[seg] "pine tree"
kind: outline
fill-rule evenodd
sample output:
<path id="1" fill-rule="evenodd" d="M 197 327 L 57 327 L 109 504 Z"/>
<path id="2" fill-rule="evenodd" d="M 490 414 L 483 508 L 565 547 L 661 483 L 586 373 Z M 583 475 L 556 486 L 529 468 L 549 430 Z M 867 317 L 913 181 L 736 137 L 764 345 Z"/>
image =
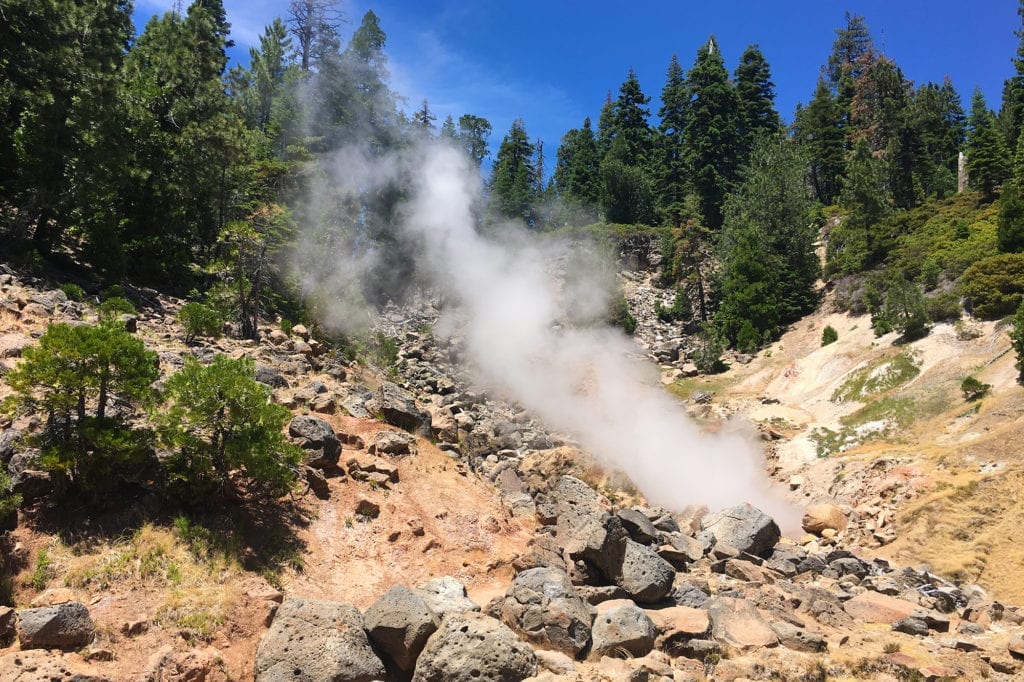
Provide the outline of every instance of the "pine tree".
<path id="1" fill-rule="evenodd" d="M 536 195 L 536 170 L 533 164 L 535 148 L 530 142 L 522 120 L 517 118 L 513 123 L 508 134 L 503 138 L 492 169 L 490 184 L 490 198 L 492 209 L 498 216 L 521 219 L 529 226 L 535 225 L 534 206 Z"/>
<path id="2" fill-rule="evenodd" d="M 759 138 L 742 181 L 725 204 L 725 220 L 718 242 L 718 251 L 721 263 L 721 303 L 715 319 L 729 340 L 748 352 L 756 348 L 763 338 L 776 336 L 781 326 L 795 320 L 813 308 L 816 302 L 814 288 L 820 269 L 814 246 L 818 232 L 811 219 L 812 203 L 805 180 L 806 162 L 800 148 L 780 135 Z"/>
<path id="3" fill-rule="evenodd" d="M 676 55 L 672 55 L 668 69 L 665 83 L 661 97 L 662 105 L 658 113 L 660 120 L 655 148 L 657 156 L 656 175 L 656 188 L 659 210 L 672 225 L 680 225 L 684 210 L 684 204 L 689 188 L 684 137 L 689 96 L 684 73 Z"/>
<path id="4" fill-rule="evenodd" d="M 955 192 L 958 155 L 965 138 L 965 116 L 957 93 L 948 77 L 941 86 L 933 83 L 927 83 L 916 90 L 908 113 L 909 125 L 914 129 L 919 145 L 914 163 L 915 180 L 920 186 L 925 196 L 936 196 L 940 198 Z"/>
<path id="5" fill-rule="evenodd" d="M 458 137 L 466 151 L 479 168 L 483 160 L 489 155 L 487 139 L 492 131 L 492 126 L 487 119 L 470 114 L 463 114 L 459 119 L 458 124 L 459 128 Z"/>
<path id="6" fill-rule="evenodd" d="M 839 202 L 847 211 L 846 220 L 830 232 L 827 249 L 828 269 L 829 274 L 858 272 L 881 261 L 885 254 L 885 245 L 878 232 L 878 224 L 891 213 L 892 207 L 884 163 L 873 155 L 866 139 L 861 139 L 855 145 L 847 165 L 847 172 Z"/>
<path id="7" fill-rule="evenodd" d="M 834 203 L 839 195 L 842 176 L 845 170 L 845 136 L 842 120 L 842 111 L 832 95 L 824 79 L 820 78 L 813 98 L 808 106 L 797 110 L 794 126 L 794 138 L 804 148 L 810 164 L 810 178 L 815 197 L 826 206 Z"/>
<path id="8" fill-rule="evenodd" d="M 684 133 L 687 146 L 687 161 L 695 192 L 698 196 L 706 224 L 714 231 L 722 225 L 722 204 L 736 178 L 738 169 L 737 149 L 739 145 L 737 122 L 739 104 L 735 90 L 731 84 L 720 53 L 712 37 L 698 52 L 694 65 L 687 75 L 687 84 L 690 100 Z"/>
<path id="9" fill-rule="evenodd" d="M 1014 67 L 1014 75 L 1004 81 L 1000 114 L 1001 124 L 1006 136 L 1006 144 L 1008 149 L 1016 149 L 1018 138 L 1024 125 L 1024 30 L 1019 28 L 1013 32 L 1018 39 L 1016 55 L 1012 60 Z M 1024 25 L 1024 0 L 1020 1 L 1017 11 L 1018 15 Z"/>
<path id="10" fill-rule="evenodd" d="M 570 210 L 564 221 L 574 224 L 584 224 L 594 222 L 598 219 L 597 210 L 601 196 L 600 157 L 599 147 L 589 117 L 584 120 L 582 128 L 569 130 L 562 138 L 556 154 L 556 163 L 553 174 L 554 190 Z"/>
<path id="11" fill-rule="evenodd" d="M 340 25 L 343 19 L 338 6 L 341 0 L 290 0 L 287 23 L 290 32 L 296 40 L 296 49 L 300 67 L 303 72 L 310 72 L 329 54 L 336 53 L 340 45 Z"/>
<path id="12" fill-rule="evenodd" d="M 1005 186 L 1000 198 L 998 225 L 998 243 L 1000 251 L 1007 252 L 1019 252 L 1024 251 L 1024 136 L 1018 136 L 1017 148 L 1014 160 L 1014 171 L 1011 179 Z"/>
<path id="13" fill-rule="evenodd" d="M 850 125 L 851 106 L 855 93 L 855 82 L 874 59 L 874 45 L 864 17 L 847 11 L 845 15 L 846 23 L 845 28 L 834 30 L 837 35 L 824 70 L 828 84 L 842 113 L 843 127 Z"/>
<path id="14" fill-rule="evenodd" d="M 738 125 L 740 142 L 742 147 L 738 155 L 741 165 L 745 163 L 756 140 L 760 137 L 778 131 L 781 125 L 781 119 L 774 108 L 775 88 L 767 61 L 757 45 L 750 45 L 744 50 L 734 74 L 734 80 L 739 107 Z"/>
<path id="15" fill-rule="evenodd" d="M 626 79 L 620 87 L 619 95 L 606 118 L 602 132 L 610 145 L 601 164 L 601 175 L 603 184 L 602 203 L 606 219 L 611 222 L 653 224 L 656 220 L 652 181 L 649 165 L 652 153 L 652 135 L 648 120 L 649 112 L 646 106 L 651 99 L 642 92 L 634 70 L 630 69 Z"/>
<path id="16" fill-rule="evenodd" d="M 967 157 L 967 168 L 972 188 L 981 192 L 985 200 L 990 201 L 995 197 L 996 190 L 1010 174 L 1010 161 L 1003 137 L 997 129 L 995 115 L 988 109 L 982 91 L 977 87 L 972 98 L 971 112 L 968 122 Z"/>
<path id="17" fill-rule="evenodd" d="M 1014 313 L 1013 326 L 1010 332 L 1011 343 L 1017 358 L 1015 366 L 1018 371 L 1018 383 L 1024 384 L 1024 299 Z"/>
<path id="18" fill-rule="evenodd" d="M 452 141 L 457 140 L 457 132 L 454 119 L 451 115 L 447 115 L 441 127 L 439 135 L 442 139 Z"/>

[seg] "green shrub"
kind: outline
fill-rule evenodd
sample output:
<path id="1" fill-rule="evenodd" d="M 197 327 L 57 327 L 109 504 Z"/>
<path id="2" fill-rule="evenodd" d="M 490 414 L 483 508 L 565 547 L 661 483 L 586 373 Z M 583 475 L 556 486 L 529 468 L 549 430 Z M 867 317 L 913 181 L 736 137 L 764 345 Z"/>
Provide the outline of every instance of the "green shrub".
<path id="1" fill-rule="evenodd" d="M 684 288 L 677 288 L 672 306 L 667 308 L 662 305 L 660 301 L 656 302 L 655 307 L 655 312 L 657 316 L 662 322 L 687 321 L 692 317 L 692 306 L 688 296 Z"/>
<path id="2" fill-rule="evenodd" d="M 197 336 L 216 338 L 220 336 L 224 323 L 224 317 L 214 308 L 197 302 L 191 302 L 184 305 L 179 309 L 178 318 L 184 327 L 186 334 L 185 342 L 190 345 Z"/>
<path id="3" fill-rule="evenodd" d="M 389 375 L 394 376 L 397 372 L 397 365 L 399 350 L 399 345 L 396 339 L 388 336 L 382 332 L 377 332 L 373 338 L 371 346 L 372 359 L 380 368 L 386 371 Z"/>
<path id="4" fill-rule="evenodd" d="M 1010 253 L 993 256 L 979 261 L 967 269 L 961 281 L 961 293 L 970 301 L 973 314 L 984 319 L 997 319 L 1014 313 L 1024 297 L 1024 253 Z"/>
<path id="5" fill-rule="evenodd" d="M 133 315 L 137 312 L 135 306 L 128 300 L 122 297 L 114 297 L 106 298 L 99 306 L 99 315 L 102 320 L 112 320 L 117 318 L 121 315 Z"/>
<path id="6" fill-rule="evenodd" d="M 12 480 L 5 466 L 0 466 L 0 521 L 7 518 L 9 514 L 15 513 L 20 506 L 22 501 L 21 496 L 12 492 Z M 0 569 L 4 563 L 0 559 Z"/>
<path id="7" fill-rule="evenodd" d="M 960 298 L 955 292 L 946 292 L 925 299 L 928 316 L 933 322 L 954 322 L 960 319 L 961 311 Z"/>
<path id="8" fill-rule="evenodd" d="M 152 417 L 163 445 L 176 451 L 168 464 L 170 479 L 190 493 L 209 493 L 226 487 L 230 483 L 229 474 L 234 471 L 269 494 L 282 494 L 295 482 L 297 466 L 302 456 L 301 451 L 285 439 L 282 429 L 292 415 L 288 409 L 270 400 L 270 389 L 254 379 L 254 363 L 248 358 L 233 359 L 223 355 L 216 355 L 206 367 L 189 357 L 184 367 L 167 379 L 165 387 L 166 408 Z"/>
<path id="9" fill-rule="evenodd" d="M 830 324 L 823 329 L 821 341 L 821 346 L 823 347 L 835 342 L 838 340 L 838 332 Z"/>
<path id="10" fill-rule="evenodd" d="M 127 296 L 124 287 L 118 284 L 112 284 L 101 292 L 101 299 L 105 300 L 113 298 L 126 298 Z"/>
<path id="11" fill-rule="evenodd" d="M 749 319 L 744 319 L 741 324 L 737 336 L 736 347 L 740 352 L 750 354 L 756 353 L 760 344 L 761 339 L 761 335 Z"/>
<path id="12" fill-rule="evenodd" d="M 726 366 L 721 360 L 721 355 L 725 347 L 725 343 L 719 330 L 710 322 L 704 322 L 701 331 L 697 337 L 697 347 L 693 357 L 693 360 L 699 371 L 707 374 L 720 372 L 725 370 Z"/>
<path id="13" fill-rule="evenodd" d="M 68 300 L 78 302 L 83 301 L 86 295 L 85 291 L 76 283 L 69 282 L 60 285 L 59 289 L 65 294 Z"/>
<path id="14" fill-rule="evenodd" d="M 1018 307 L 1013 318 L 1013 326 L 1009 333 L 1012 346 L 1016 354 L 1017 360 L 1015 366 L 1019 373 L 1018 378 L 1018 382 L 1024 384 L 1024 301 L 1022 301 Z"/>
<path id="15" fill-rule="evenodd" d="M 607 319 L 608 323 L 623 330 L 626 334 L 631 335 L 635 333 L 637 322 L 630 312 L 627 301 L 624 297 L 617 297 L 613 302 Z"/>
<path id="16" fill-rule="evenodd" d="M 983 383 L 974 377 L 968 376 L 961 382 L 961 390 L 966 401 L 970 402 L 981 398 L 988 394 L 991 388 L 990 384 Z"/>
<path id="17" fill-rule="evenodd" d="M 22 362 L 5 377 L 22 407 L 45 414 L 47 427 L 39 438 L 48 468 L 65 471 L 84 490 L 91 490 L 109 483 L 123 457 L 136 450 L 127 447 L 123 434 L 132 433 L 120 419 L 108 416 L 107 407 L 115 400 L 123 405 L 148 404 L 153 396 L 152 384 L 159 375 L 156 353 L 147 350 L 141 340 L 126 331 L 123 326 L 110 320 L 95 326 L 81 325 L 51 324 L 35 346 L 25 349 Z"/>
<path id="18" fill-rule="evenodd" d="M 282 318 L 280 325 L 280 328 L 283 333 L 290 336 L 294 325 L 290 320 L 286 318 Z"/>

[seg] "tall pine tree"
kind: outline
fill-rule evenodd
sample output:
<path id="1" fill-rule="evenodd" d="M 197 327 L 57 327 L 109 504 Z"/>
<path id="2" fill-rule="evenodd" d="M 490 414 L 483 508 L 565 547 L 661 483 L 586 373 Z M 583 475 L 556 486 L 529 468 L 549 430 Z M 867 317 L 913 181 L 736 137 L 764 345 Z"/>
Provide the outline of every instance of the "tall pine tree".
<path id="1" fill-rule="evenodd" d="M 757 45 L 750 45 L 744 50 L 734 74 L 734 80 L 739 107 L 738 124 L 741 149 L 739 153 L 740 163 L 745 163 L 754 144 L 759 137 L 777 132 L 781 125 L 781 119 L 774 107 L 775 87 L 767 61 Z"/>
<path id="2" fill-rule="evenodd" d="M 660 120 L 655 146 L 656 160 L 655 168 L 656 178 L 656 188 L 659 210 L 671 225 L 679 226 L 685 213 L 685 202 L 689 187 L 684 136 L 689 100 L 689 94 L 684 72 L 675 54 L 670 61 L 661 97 L 662 105 L 658 113 Z"/>
<path id="3" fill-rule="evenodd" d="M 995 197 L 996 190 L 1010 174 L 1010 159 L 1005 143 L 1005 138 L 998 129 L 995 116 L 988 108 L 981 90 L 977 87 L 973 96 L 970 116 L 968 121 L 967 154 L 968 158 L 967 166 L 971 187 L 982 194 L 984 199 L 990 201 Z"/>
<path id="4" fill-rule="evenodd" d="M 492 170 L 490 182 L 490 202 L 493 213 L 500 217 L 520 219 L 532 228 L 535 224 L 535 207 L 537 175 L 533 162 L 535 151 L 534 147 L 530 142 L 522 120 L 517 118 L 513 123 L 508 133 L 503 139 L 498 151 Z"/>
<path id="5" fill-rule="evenodd" d="M 845 134 L 843 126 L 843 113 L 823 78 L 819 78 L 817 87 L 813 98 L 808 106 L 797 110 L 794 125 L 794 138 L 804 149 L 810 165 L 810 178 L 815 198 L 825 205 L 831 205 L 837 200 L 841 187 L 841 178 L 845 170 Z"/>

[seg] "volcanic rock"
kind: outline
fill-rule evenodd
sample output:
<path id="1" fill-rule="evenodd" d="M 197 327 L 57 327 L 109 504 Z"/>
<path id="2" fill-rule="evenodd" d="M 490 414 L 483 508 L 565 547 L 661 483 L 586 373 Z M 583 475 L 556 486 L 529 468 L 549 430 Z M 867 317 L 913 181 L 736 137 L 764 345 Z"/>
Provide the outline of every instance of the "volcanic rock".
<path id="1" fill-rule="evenodd" d="M 67 602 L 59 605 L 19 610 L 18 614 L 17 633 L 22 649 L 50 648 L 67 649 L 74 649 L 82 647 L 92 641 L 95 631 L 95 627 L 87 607 L 79 602 Z"/>
<path id="2" fill-rule="evenodd" d="M 598 607 L 598 614 L 594 621 L 593 634 L 593 646 L 590 654 L 592 658 L 599 658 L 604 655 L 613 656 L 630 656 L 639 657 L 644 656 L 652 650 L 658 634 L 658 629 L 647 614 L 630 600 L 606 602 Z"/>
<path id="3" fill-rule="evenodd" d="M 411 432 L 430 436 L 431 420 L 429 413 L 416 407 L 415 401 L 411 395 L 393 383 L 385 381 L 381 384 L 373 398 L 373 407 L 367 406 L 371 411 L 375 410 L 380 413 L 385 422 Z"/>
<path id="4" fill-rule="evenodd" d="M 829 529 L 837 531 L 844 531 L 847 525 L 847 517 L 837 505 L 825 503 L 811 505 L 806 507 L 801 524 L 804 531 L 820 535 L 824 530 Z"/>
<path id="5" fill-rule="evenodd" d="M 531 642 L 545 648 L 556 649 L 574 657 L 584 650 L 590 642 L 593 613 L 591 607 L 578 595 L 566 573 L 560 569 L 542 567 L 524 571 L 518 574 L 503 599 L 490 612 Z"/>
<path id="6" fill-rule="evenodd" d="M 453 577 L 445 576 L 428 581 L 415 590 L 431 610 L 439 617 L 451 613 L 479 612 L 481 607 L 468 598 L 465 586 Z"/>
<path id="7" fill-rule="evenodd" d="M 712 532 L 718 543 L 734 547 L 740 552 L 764 558 L 769 557 L 775 545 L 781 537 L 780 531 L 773 519 L 748 503 L 728 508 L 711 514 L 702 519 L 701 526 L 703 530 Z"/>
<path id="8" fill-rule="evenodd" d="M 385 667 L 371 647 L 364 630 L 364 621 L 358 610 L 348 604 L 308 599 L 288 598 L 278 608 L 272 624 L 261 640 L 257 650 L 254 670 L 256 682 L 278 682 L 285 679 L 300 682 L 319 682 L 326 679 L 335 682 L 367 682 L 384 679 Z"/>
<path id="9" fill-rule="evenodd" d="M 708 610 L 713 636 L 715 640 L 733 649 L 744 653 L 763 647 L 770 647 L 778 644 L 779 638 L 753 605 L 744 600 L 726 597 L 717 597 L 712 600 Z"/>
<path id="10" fill-rule="evenodd" d="M 530 647 L 519 639 L 512 630 L 498 620 L 482 614 L 469 612 L 446 614 L 442 620 L 440 629 L 430 637 L 417 662 L 412 682 L 519 682 L 537 673 L 537 659 Z"/>
<path id="11" fill-rule="evenodd" d="M 336 467 L 341 451 L 341 444 L 331 425 L 321 418 L 305 415 L 293 417 L 289 425 L 289 435 L 297 440 L 297 444 L 307 452 L 305 463 L 316 468 L 331 468 Z"/>
<path id="12" fill-rule="evenodd" d="M 410 671 L 414 668 L 416 660 L 429 638 L 439 627 L 440 621 L 418 594 L 401 585 L 395 585 L 368 608 L 364 615 L 365 624 L 370 640 L 402 670 Z"/>

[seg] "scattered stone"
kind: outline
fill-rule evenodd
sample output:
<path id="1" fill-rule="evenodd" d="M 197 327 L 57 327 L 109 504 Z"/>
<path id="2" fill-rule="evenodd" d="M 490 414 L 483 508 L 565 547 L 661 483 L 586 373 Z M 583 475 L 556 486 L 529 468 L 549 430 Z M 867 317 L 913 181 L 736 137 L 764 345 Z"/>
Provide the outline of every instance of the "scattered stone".
<path id="1" fill-rule="evenodd" d="M 33 599 L 30 605 L 34 607 L 52 606 L 70 602 L 76 601 L 74 592 L 67 588 L 48 588 Z"/>
<path id="2" fill-rule="evenodd" d="M 570 675 L 574 673 L 576 669 L 573 659 L 561 652 L 557 651 L 550 651 L 539 649 L 534 652 L 536 656 L 539 667 L 556 675 Z"/>
<path id="3" fill-rule="evenodd" d="M 59 605 L 19 610 L 18 614 L 17 633 L 22 649 L 50 648 L 65 649 L 76 649 L 84 646 L 92 641 L 95 631 L 95 627 L 86 605 L 79 602 L 68 602 Z"/>
<path id="4" fill-rule="evenodd" d="M 648 613 L 659 630 L 660 634 L 656 642 L 657 648 L 672 654 L 678 646 L 694 638 L 701 638 L 707 635 L 710 627 L 710 620 L 706 610 L 684 606 L 674 606 L 666 608 L 653 610 Z"/>
<path id="5" fill-rule="evenodd" d="M 289 598 L 284 601 L 278 609 L 270 628 L 261 639 L 256 654 L 254 673 L 256 682 L 278 682 L 286 679 L 301 682 L 318 682 L 322 680 L 337 682 L 368 682 L 385 678 L 385 667 L 373 651 L 364 629 L 364 621 L 358 610 L 347 604 L 309 599 Z"/>
<path id="6" fill-rule="evenodd" d="M 414 591 L 423 599 L 432 612 L 440 617 L 446 614 L 455 613 L 478 612 L 482 609 L 469 598 L 465 586 L 453 577 L 445 576 L 428 581 Z"/>
<path id="7" fill-rule="evenodd" d="M 843 607 L 847 614 L 864 623 L 878 623 L 891 624 L 911 616 L 919 607 L 908 601 L 875 592 L 866 591 L 845 602 Z"/>
<path id="8" fill-rule="evenodd" d="M 149 660 L 146 671 L 139 679 L 145 682 L 227 682 L 231 680 L 226 664 L 218 650 L 212 647 L 177 652 L 172 646 L 166 646 L 157 651 Z M 303 680 L 306 679 L 297 675 L 292 679 Z"/>
<path id="9" fill-rule="evenodd" d="M 422 435 L 430 435 L 431 421 L 430 414 L 416 406 L 415 401 L 411 395 L 393 383 L 385 381 L 381 383 L 373 399 L 374 406 L 369 409 L 378 411 L 387 423 L 413 433 L 418 433 Z"/>
<path id="10" fill-rule="evenodd" d="M 1024 660 L 1024 635 L 1018 634 L 1010 638 L 1007 645 L 1007 649 L 1011 656 L 1017 659 Z"/>
<path id="11" fill-rule="evenodd" d="M 893 622 L 892 627 L 893 631 L 899 632 L 910 635 L 923 637 L 929 635 L 929 629 L 927 624 L 923 619 L 912 617 L 907 617 Z"/>
<path id="12" fill-rule="evenodd" d="M 620 520 L 632 539 L 641 544 L 650 544 L 658 541 L 659 537 L 658 531 L 648 517 L 635 509 L 621 509 L 616 512 L 616 515 Z"/>
<path id="13" fill-rule="evenodd" d="M 469 612 L 465 613 L 450 613 L 444 616 L 439 630 L 430 637 L 417 662 L 412 682 L 519 682 L 537 673 L 537 659 L 529 646 L 517 638 L 513 631 L 499 621 L 483 614 Z"/>
<path id="14" fill-rule="evenodd" d="M 289 425 L 289 435 L 297 440 L 297 444 L 307 452 L 305 463 L 310 466 L 323 469 L 336 467 L 341 451 L 341 443 L 330 424 L 321 418 L 307 415 L 301 415 L 293 418 Z"/>
<path id="15" fill-rule="evenodd" d="M 378 517 L 380 513 L 380 507 L 377 503 L 362 497 L 358 502 L 355 509 L 355 514 L 365 520 L 374 519 Z"/>
<path id="16" fill-rule="evenodd" d="M 780 531 L 773 519 L 756 508 L 748 504 L 728 508 L 706 516 L 701 523 L 702 529 L 712 533 L 718 542 L 734 547 L 741 552 L 764 558 L 771 555 L 772 550 L 781 537 Z"/>
<path id="17" fill-rule="evenodd" d="M 16 635 L 16 613 L 13 608 L 5 606 L 0 606 L 0 647 L 5 647 L 10 645 L 13 641 Z"/>
<path id="18" fill-rule="evenodd" d="M 502 600 L 489 609 L 490 613 L 524 636 L 531 643 L 547 648 L 558 650 L 575 657 L 589 645 L 591 637 L 592 609 L 577 593 L 566 573 L 558 568 L 544 567 L 527 570 L 518 574 Z"/>
<path id="19" fill-rule="evenodd" d="M 401 585 L 396 584 L 391 589 L 368 608 L 364 615 L 365 624 L 370 640 L 403 671 L 410 671 L 414 668 L 416 660 L 429 638 L 439 627 L 440 621 L 418 594 Z"/>
<path id="20" fill-rule="evenodd" d="M 625 600 L 619 601 L 605 602 L 598 607 L 598 614 L 594 621 L 593 634 L 593 645 L 589 656 L 596 659 L 602 656 L 621 657 L 643 657 L 652 650 L 658 634 L 658 629 L 648 615 L 633 602 Z"/>
<path id="21" fill-rule="evenodd" d="M 744 600 L 727 597 L 715 597 L 711 601 L 708 611 L 714 640 L 742 653 L 750 652 L 759 648 L 777 646 L 779 638 L 753 605 Z"/>
<path id="22" fill-rule="evenodd" d="M 804 531 L 820 535 L 827 529 L 842 531 L 847 528 L 847 519 L 841 508 L 833 504 L 824 503 L 811 505 L 805 508 L 801 524 Z"/>
<path id="23" fill-rule="evenodd" d="M 817 633 L 806 630 L 784 621 L 777 621 L 769 623 L 771 628 L 778 637 L 781 645 L 789 649 L 810 653 L 817 653 L 824 652 L 827 648 L 827 642 L 823 636 Z"/>
<path id="24" fill-rule="evenodd" d="M 35 342 L 32 338 L 24 334 L 18 333 L 10 333 L 0 336 L 0 358 L 16 358 L 21 357 L 24 349 L 33 345 Z"/>
<path id="25" fill-rule="evenodd" d="M 406 455 L 415 455 L 417 451 L 415 438 L 409 434 L 390 431 L 381 431 L 376 434 L 374 443 L 370 447 L 371 454 Z"/>

